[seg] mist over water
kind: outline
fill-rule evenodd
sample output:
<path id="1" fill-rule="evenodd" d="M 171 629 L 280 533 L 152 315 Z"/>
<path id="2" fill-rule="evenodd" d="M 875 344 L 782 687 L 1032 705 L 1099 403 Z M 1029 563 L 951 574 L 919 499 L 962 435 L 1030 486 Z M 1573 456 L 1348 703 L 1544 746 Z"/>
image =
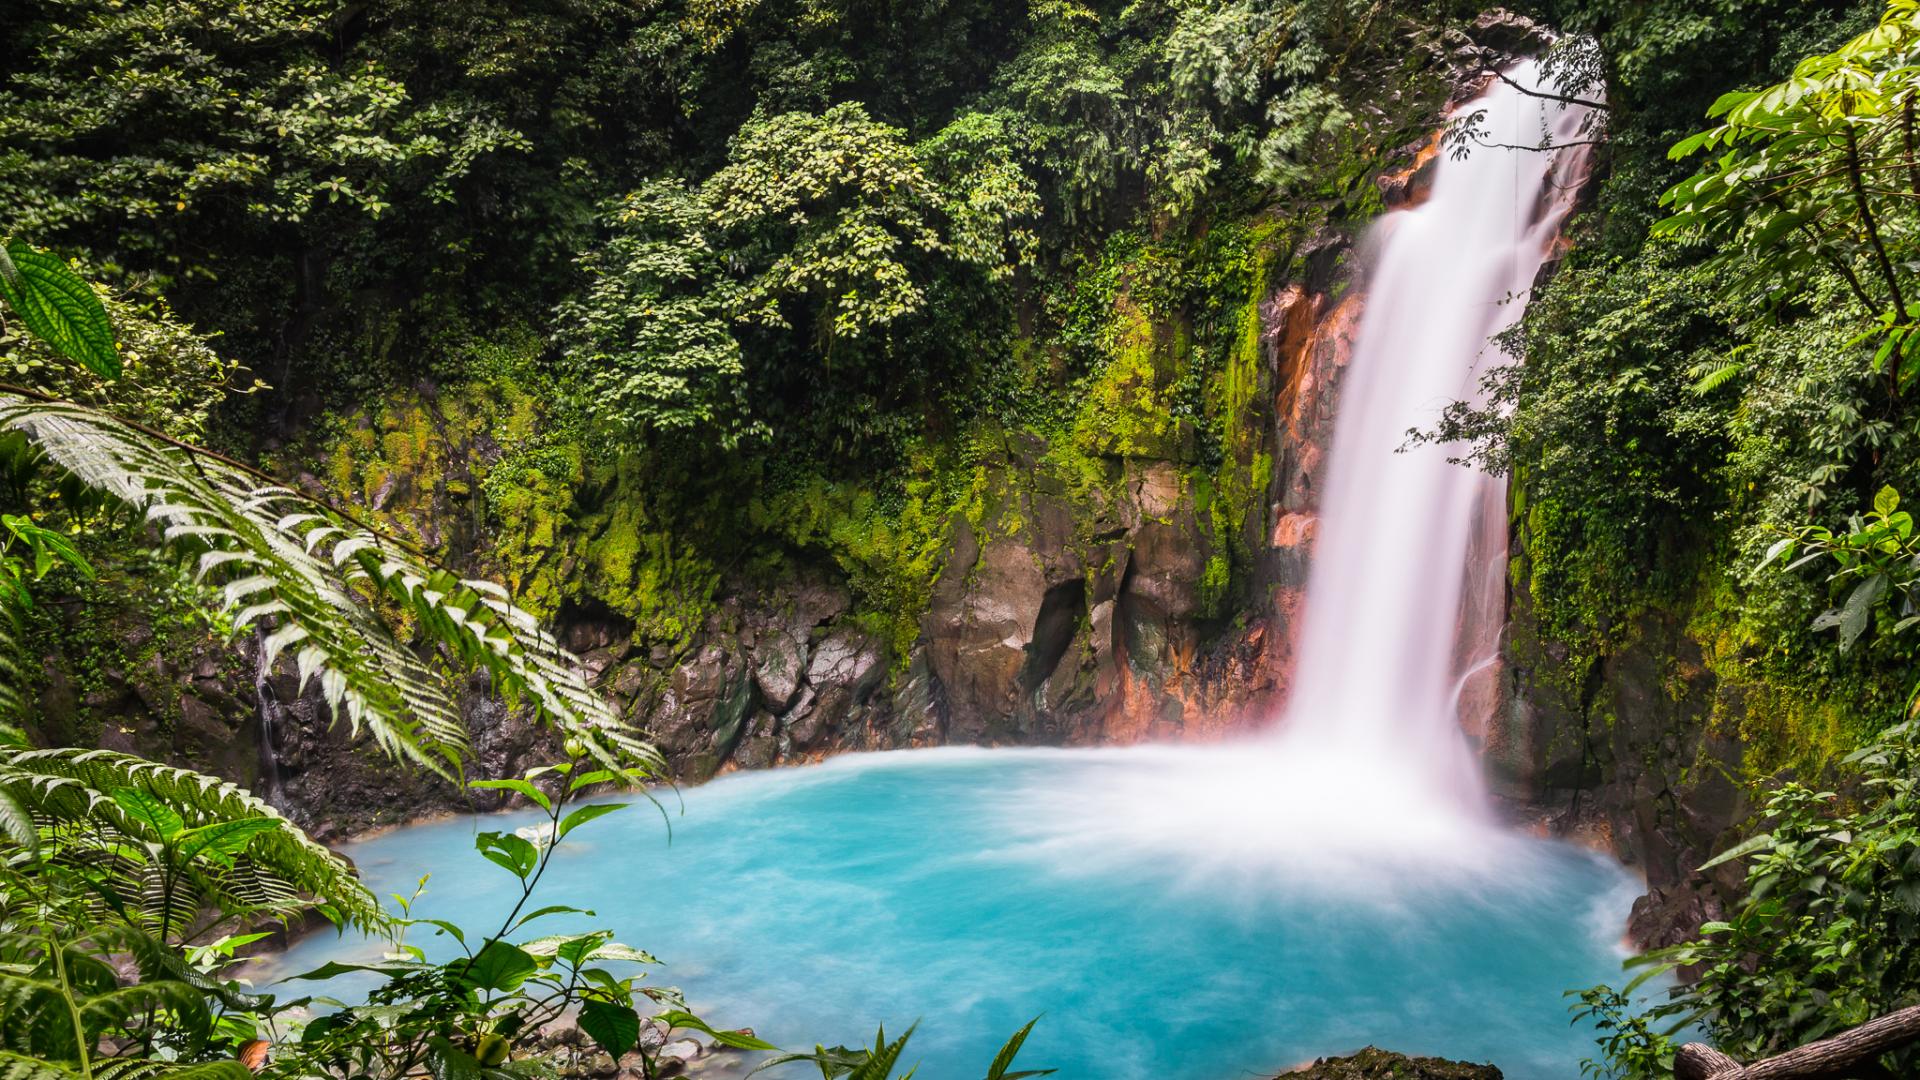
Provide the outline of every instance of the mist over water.
<path id="1" fill-rule="evenodd" d="M 1475 398 L 1483 371 L 1509 361 L 1488 340 L 1513 322 L 1569 208 L 1585 152 L 1530 153 L 1480 147 L 1463 160 L 1442 159 L 1428 200 L 1382 221 L 1371 238 L 1365 312 L 1343 381 L 1290 700 L 1267 734 L 1225 745 L 1094 750 L 945 750 L 844 757 L 815 768 L 735 775 L 688 791 L 671 841 L 643 806 L 570 837 L 545 880 L 551 899 L 596 909 L 594 919 L 556 919 L 545 932 L 605 926 L 666 960 L 658 980 L 683 987 L 699 1012 L 789 1046 L 858 1041 L 921 1020 L 909 1053 L 930 1080 L 977 1077 L 1005 1035 L 1041 1014 L 1022 1064 L 1057 1067 L 1063 1080 L 1257 1076 L 1371 1043 L 1415 1053 L 1494 1061 L 1514 1080 L 1565 1080 L 1592 1049 L 1592 1032 L 1568 1023 L 1563 991 L 1618 977 L 1620 931 L 1637 883 L 1609 859 L 1497 826 L 1459 712 L 1463 679 L 1493 660 L 1501 613 L 1504 519 L 1501 486 L 1428 445 L 1402 451 L 1410 428 L 1429 428 L 1450 401 Z M 506 905 L 499 870 L 472 853 L 472 831 L 514 826 L 511 818 L 415 826 L 347 849 L 377 892 L 407 892 L 422 871 L 435 875 L 418 913 L 485 932 Z M 1498 84 L 1474 104 L 1490 140 L 1527 146 L 1575 136 L 1580 114 Z M 316 936 L 278 963 L 280 975 L 351 953 L 354 946 Z M 451 952 L 446 939 L 414 940 L 438 957 Z M 1525 85 L 1539 76 L 1526 64 L 1511 74 Z"/>
<path id="2" fill-rule="evenodd" d="M 1588 166 L 1585 146 L 1538 153 L 1477 144 L 1464 158 L 1442 154 L 1426 201 L 1382 219 L 1369 238 L 1363 315 L 1342 381 L 1289 700 L 1268 736 L 1225 746 L 1142 751 L 1110 768 L 1087 770 L 1083 786 L 1031 792 L 1030 838 L 1066 866 L 1149 853 L 1200 879 L 1235 879 L 1374 896 L 1411 874 L 1489 874 L 1525 847 L 1491 822 L 1479 764 L 1459 716 L 1463 680 L 1494 663 L 1504 609 L 1504 485 L 1452 460 L 1460 447 L 1409 444 L 1409 430 L 1430 430 L 1450 402 L 1481 400 L 1482 375 L 1514 360 L 1490 341 L 1518 319 Z M 1485 143 L 1532 147 L 1577 142 L 1584 112 L 1497 82 L 1461 112 L 1483 114 L 1478 126 Z M 1541 75 L 1531 61 L 1508 72 L 1513 81 L 1536 90 Z"/>
<path id="3" fill-rule="evenodd" d="M 1314 1057 L 1376 1044 L 1406 1051 L 1496 1062 L 1511 1080 L 1570 1080 L 1591 1048 L 1591 1032 L 1569 1024 L 1563 990 L 1619 977 L 1618 934 L 1638 885 L 1608 859 L 1567 845 L 1490 832 L 1504 846 L 1480 870 L 1424 873 L 1404 861 L 1353 883 L 1280 859 L 1250 824 L 1201 819 L 1174 750 L 945 750 L 842 756 L 815 768 L 734 774 L 687 791 L 670 843 L 657 815 L 642 804 L 570 835 L 545 879 L 543 896 L 595 910 L 597 916 L 543 920 L 536 933 L 607 927 L 665 961 L 650 978 L 683 988 L 697 1012 L 719 1025 L 747 1025 L 780 1046 L 869 1042 L 880 1023 L 893 1033 L 919 1021 L 908 1055 L 926 1080 L 977 1080 L 1005 1036 L 1040 1015 L 1022 1063 L 1059 1069 L 1059 1080 L 1225 1080 L 1265 1077 Z M 512 906 L 503 871 L 473 854 L 472 832 L 531 824 L 530 814 L 416 825 L 345 849 L 376 891 L 410 893 L 421 872 L 433 873 L 416 914 L 453 920 L 483 934 Z M 1099 792 L 1111 785 L 1170 816 L 1167 830 L 1090 835 L 1069 849 L 1054 847 L 1052 792 Z M 259 980 L 377 951 L 319 935 L 304 941 Z M 454 954 L 452 943 L 423 929 L 408 940 L 442 959 Z M 351 1001 L 371 984 L 340 979 L 330 989 Z M 794 1080 L 811 1074 L 798 1067 L 769 1076 Z"/>

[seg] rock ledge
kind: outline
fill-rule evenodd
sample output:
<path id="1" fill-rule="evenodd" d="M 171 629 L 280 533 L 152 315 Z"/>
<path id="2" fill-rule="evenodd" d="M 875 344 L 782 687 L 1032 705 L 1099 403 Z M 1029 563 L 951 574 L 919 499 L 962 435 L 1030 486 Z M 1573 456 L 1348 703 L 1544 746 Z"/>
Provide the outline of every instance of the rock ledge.
<path id="1" fill-rule="evenodd" d="M 1288 1071 L 1275 1080 L 1504 1080 L 1498 1067 L 1458 1062 L 1429 1057 L 1412 1057 L 1367 1046 L 1353 1055 L 1341 1058 L 1324 1058 Z"/>

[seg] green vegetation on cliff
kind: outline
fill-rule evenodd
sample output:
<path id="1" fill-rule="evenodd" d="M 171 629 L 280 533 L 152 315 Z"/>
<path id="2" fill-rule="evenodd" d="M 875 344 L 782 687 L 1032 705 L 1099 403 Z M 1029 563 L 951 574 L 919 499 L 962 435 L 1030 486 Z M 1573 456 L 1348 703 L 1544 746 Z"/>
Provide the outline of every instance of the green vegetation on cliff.
<path id="1" fill-rule="evenodd" d="M 498 574 L 537 613 L 588 603 L 631 621 L 637 643 L 679 645 L 700 629 L 721 580 L 801 562 L 838 566 L 901 661 L 956 513 L 991 531 L 1019 522 L 985 522 L 1010 440 L 1044 439 L 1046 465 L 1091 517 L 1133 458 L 1173 461 L 1206 511 L 1208 604 L 1223 618 L 1250 603 L 1253 514 L 1269 467 L 1260 427 L 1260 302 L 1319 228 L 1361 225 L 1381 208 L 1372 177 L 1434 124 L 1473 5 L 1380 3 L 916 5 L 894 9 L 794 3 L 628 5 L 582 0 L 463 7 L 304 0 L 215 15 L 189 3 L 28 2 L 0 14 L 0 198 L 9 228 L 79 255 L 105 280 L 155 282 L 185 318 L 272 387 L 225 410 L 214 430 L 243 452 L 264 448 L 334 497 L 366 502 L 433 550 Z"/>
<path id="2" fill-rule="evenodd" d="M 447 774 L 465 760 L 465 719 L 435 687 L 460 660 L 525 679 L 524 656 L 462 626 L 481 601 L 445 568 L 494 580 L 531 616 L 611 631 L 668 672 L 723 612 L 728 589 L 824 569 L 852 595 L 853 620 L 903 679 L 951 544 L 1034 535 L 1040 492 L 1090 549 L 1149 465 L 1175 481 L 1207 627 L 1264 609 L 1258 560 L 1274 468 L 1266 302 L 1284 281 L 1330 285 L 1341 245 L 1384 208 L 1380 174 L 1409 165 L 1452 92 L 1483 63 L 1466 0 L 857 3 L 852 0 L 483 0 L 472 2 L 17 0 L 0 11 L 0 228 L 84 276 L 118 332 L 118 353 L 75 368 L 30 318 L 0 322 L 0 359 L 28 392 L 83 403 L 68 471 L 92 444 L 159 453 L 168 490 L 197 496 L 191 528 L 229 528 L 290 581 L 337 702 L 360 709 L 387 750 Z M 1518 654 L 1580 711 L 1582 753 L 1618 733 L 1650 788 L 1724 769 L 1761 796 L 1772 831 L 1720 946 L 1693 942 L 1713 1034 L 1756 1053 L 1915 999 L 1911 957 L 1821 942 L 1845 934 L 1911 936 L 1912 873 L 1860 837 L 1910 855 L 1903 720 L 1919 647 L 1908 580 L 1777 566 L 1781 538 L 1848 538 L 1884 486 L 1920 493 L 1920 353 L 1913 6 L 1905 0 L 1545 0 L 1517 6 L 1599 46 L 1570 50 L 1569 91 L 1607 101 L 1600 183 L 1514 337 L 1528 363 L 1495 377 L 1496 410 L 1450 412 L 1442 431 L 1512 477 Z M 206 594 L 146 554 L 153 532 L 26 471 L 6 476 L 13 586 L 68 605 L 21 616 L 70 700 L 26 722 L 42 741 L 112 741 L 109 682 L 185 666 L 193 639 L 265 617 L 206 615 Z M 1698 706 L 1722 756 L 1640 737 L 1604 672 L 1651 648 L 1659 693 Z M 395 546 L 340 595 L 328 570 L 274 546 L 303 540 L 338 555 L 340 538 L 257 518 L 283 498 L 343 528 L 365 510 Z M 166 441 L 211 442 L 300 488 L 236 510 L 200 489 L 257 476 Z M 1765 994 L 1742 993 L 1758 942 L 1787 941 Z M 725 742 L 751 722 L 745 670 L 732 668 Z M 1531 47 L 1524 26 L 1494 17 L 1477 30 L 1495 51 Z M 141 740 L 154 747 L 188 719 L 171 698 Z M 495 1015 L 467 1015 L 461 1052 L 478 1060 Z M 346 634 L 326 616 L 342 594 L 373 629 Z"/>

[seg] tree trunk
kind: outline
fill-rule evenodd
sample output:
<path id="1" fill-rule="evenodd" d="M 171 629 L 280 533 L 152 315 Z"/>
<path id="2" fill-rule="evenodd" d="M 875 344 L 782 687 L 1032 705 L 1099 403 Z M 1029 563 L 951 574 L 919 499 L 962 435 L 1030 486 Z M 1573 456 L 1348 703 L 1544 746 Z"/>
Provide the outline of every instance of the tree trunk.
<path id="1" fill-rule="evenodd" d="M 1723 1053 L 1703 1044 L 1689 1044 L 1680 1048 L 1675 1060 L 1676 1080 L 1796 1080 L 1874 1075 L 1883 1072 L 1872 1060 L 1886 1052 L 1920 1040 L 1920 1005 L 1899 1010 L 1826 1039 L 1744 1066 Z"/>

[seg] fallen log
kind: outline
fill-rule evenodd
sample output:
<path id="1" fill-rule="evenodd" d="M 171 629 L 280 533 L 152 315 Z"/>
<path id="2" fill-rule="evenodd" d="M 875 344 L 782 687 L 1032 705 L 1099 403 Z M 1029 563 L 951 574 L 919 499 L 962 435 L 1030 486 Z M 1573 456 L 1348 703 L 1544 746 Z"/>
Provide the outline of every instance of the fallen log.
<path id="1" fill-rule="evenodd" d="M 1745 1066 L 1722 1052 L 1704 1044 L 1686 1044 L 1676 1053 L 1675 1072 L 1677 1080 L 1808 1080 L 1844 1076 L 1846 1070 L 1872 1061 L 1882 1054 L 1920 1040 L 1920 1005 L 1896 1011 L 1833 1036 Z M 1878 1067 L 1870 1067 L 1870 1073 L 1880 1074 Z"/>

